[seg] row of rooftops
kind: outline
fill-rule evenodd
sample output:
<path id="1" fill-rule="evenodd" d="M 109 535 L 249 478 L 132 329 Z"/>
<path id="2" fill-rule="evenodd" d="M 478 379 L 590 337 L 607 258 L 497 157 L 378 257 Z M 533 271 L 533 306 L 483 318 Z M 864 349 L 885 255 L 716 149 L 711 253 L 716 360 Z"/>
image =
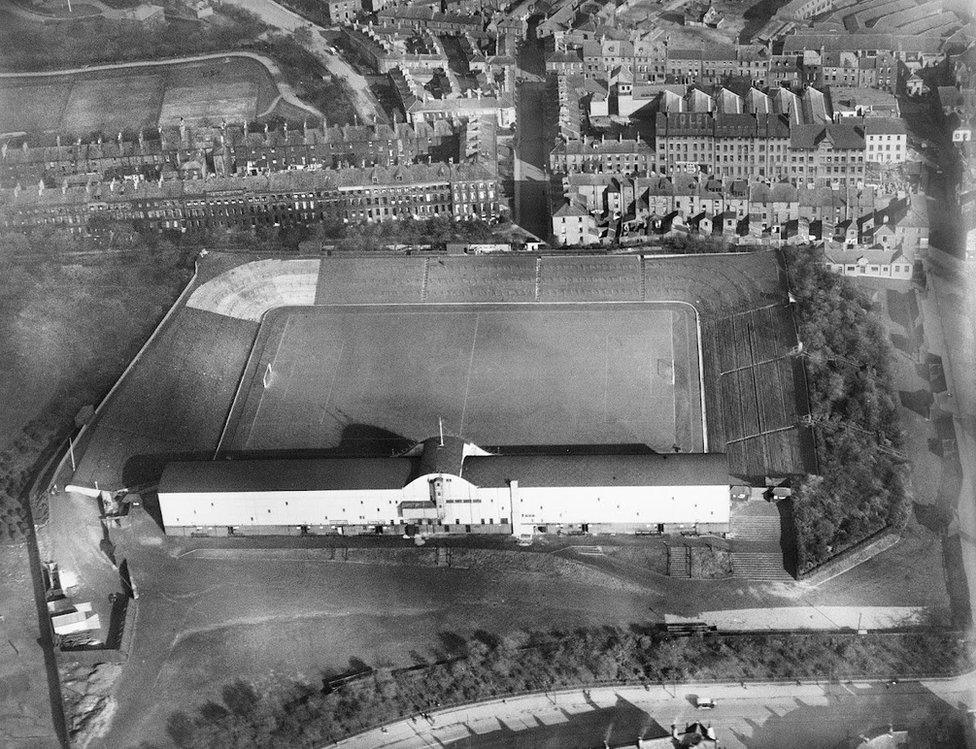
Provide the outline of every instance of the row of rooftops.
<path id="1" fill-rule="evenodd" d="M 146 132 L 119 134 L 114 139 L 83 142 L 79 137 L 72 142 L 68 138 L 43 136 L 12 137 L 0 143 L 0 161 L 60 161 L 66 159 L 98 159 L 157 153 L 175 150 L 210 150 L 216 147 L 241 148 L 257 150 L 279 148 L 314 146 L 325 144 L 340 145 L 371 142 L 422 141 L 442 139 L 455 134 L 456 129 L 449 120 L 429 122 L 364 125 L 337 125 L 317 127 L 264 129 L 256 131 L 246 125 L 198 128 L 176 127 Z"/>
<path id="2" fill-rule="evenodd" d="M 866 147 L 865 134 L 865 123 L 882 118 L 846 118 L 857 122 L 792 123 L 783 115 L 732 114 L 699 112 L 695 113 L 659 113 L 656 122 L 656 135 L 658 139 L 674 137 L 733 138 L 770 138 L 789 139 L 789 148 L 799 150 L 813 150 L 825 143 L 834 150 L 862 150 Z M 899 125 L 871 124 L 872 132 L 898 132 Z"/>
<path id="3" fill-rule="evenodd" d="M 428 96 L 426 91 L 414 78 L 408 69 L 398 66 L 389 72 L 389 76 L 405 111 L 412 114 L 426 112 L 444 112 L 459 116 L 464 116 L 470 113 L 496 109 L 512 109 L 515 105 L 513 97 L 507 92 L 493 92 L 489 95 L 484 95 L 480 92 L 468 90 L 467 95 L 454 98 L 435 98 Z"/>
<path id="4" fill-rule="evenodd" d="M 618 87 L 618 96 L 628 96 L 634 101 L 658 102 L 657 111 L 667 113 L 708 113 L 770 115 L 785 115 L 792 123 L 819 124 L 859 110 L 866 114 L 882 116 L 897 116 L 900 112 L 897 99 L 893 94 L 872 89 L 828 85 L 819 89 L 813 86 L 805 86 L 799 92 L 786 86 L 775 86 L 764 89 L 753 85 L 719 84 L 711 85 L 675 83 L 658 83 L 631 85 L 629 94 L 620 94 L 621 82 L 629 82 L 629 77 L 622 72 L 611 76 L 610 82 Z M 564 76 L 567 91 L 571 89 L 580 93 L 580 98 L 588 91 L 596 97 L 609 95 L 603 81 L 579 76 Z"/>
<path id="5" fill-rule="evenodd" d="M 699 178 L 689 174 L 655 175 L 628 177 L 619 175 L 584 173 L 576 173 L 563 176 L 563 183 L 571 194 L 586 186 L 606 187 L 609 193 L 619 192 L 624 188 L 655 196 L 695 197 L 706 200 L 746 201 L 752 204 L 796 204 L 800 206 L 833 206 L 839 208 L 858 207 L 863 210 L 887 210 L 892 206 L 899 206 L 898 210 L 905 214 L 911 213 L 911 220 L 920 226 L 927 226 L 924 203 L 903 192 L 892 192 L 871 186 L 837 189 L 827 186 L 794 185 L 788 182 L 773 182 L 741 179 L 723 180 L 713 177 Z"/>
<path id="6" fill-rule="evenodd" d="M 478 13 L 467 15 L 437 10 L 433 6 L 415 5 L 404 6 L 398 5 L 380 9 L 376 14 L 377 19 L 380 23 L 394 25 L 428 26 L 432 28 L 448 25 L 482 30 L 486 24 L 484 17 Z"/>
<path id="7" fill-rule="evenodd" d="M 891 51 L 897 55 L 910 54 L 938 55 L 945 50 L 945 41 L 938 36 L 886 33 L 881 34 L 865 33 L 850 34 L 846 31 L 822 32 L 804 30 L 785 37 L 783 41 L 783 54 L 802 54 L 804 50 L 818 50 L 822 52 L 835 52 L 848 51 L 860 54 L 871 54 L 881 51 Z"/>
<path id="8" fill-rule="evenodd" d="M 561 53 L 570 55 L 568 59 L 581 54 L 584 59 L 611 57 L 616 58 L 646 57 L 654 59 L 684 59 L 710 61 L 736 61 L 740 62 L 769 60 L 770 54 L 765 46 L 753 44 L 741 44 L 731 45 L 713 44 L 690 47 L 682 47 L 664 40 L 649 43 L 640 41 L 605 39 L 600 40 L 592 39 L 584 41 L 578 52 L 571 50 L 562 50 Z"/>
<path id="9" fill-rule="evenodd" d="M 292 491 L 396 490 L 421 477 L 447 475 L 462 478 L 478 487 L 504 487 L 515 480 L 522 487 L 730 486 L 734 483 L 729 473 L 727 458 L 723 453 L 676 453 L 595 454 L 587 450 L 544 453 L 538 447 L 528 452 L 515 448 L 502 448 L 489 452 L 464 443 L 460 438 L 446 436 L 442 441 L 436 438 L 428 439 L 406 454 L 395 457 L 353 457 L 294 460 L 253 460 L 174 462 L 167 465 L 160 480 L 159 494 L 185 493 Z"/>
<path id="10" fill-rule="evenodd" d="M 0 189 L 0 206 L 21 206 L 103 201 L 130 201 L 144 199 L 201 197 L 218 197 L 222 194 L 245 193 L 296 194 L 382 187 L 444 185 L 475 182 L 484 183 L 495 182 L 495 176 L 483 165 L 474 162 L 457 164 L 438 163 L 359 168 L 352 167 L 330 170 L 302 171 L 286 171 L 254 176 L 215 177 L 197 180 L 129 180 L 105 182 L 90 180 L 85 185 L 72 185 L 66 180 L 59 189 L 47 187 L 42 182 L 35 186 Z"/>
<path id="11" fill-rule="evenodd" d="M 786 87 L 777 87 L 764 91 L 753 86 L 741 94 L 722 86 L 714 87 L 710 92 L 699 86 L 684 87 L 666 84 L 660 87 L 660 111 L 667 113 L 716 113 L 738 115 L 744 114 L 767 115 L 784 115 L 793 123 L 822 123 L 831 119 L 828 97 L 818 89 L 808 86 L 799 94 Z"/>

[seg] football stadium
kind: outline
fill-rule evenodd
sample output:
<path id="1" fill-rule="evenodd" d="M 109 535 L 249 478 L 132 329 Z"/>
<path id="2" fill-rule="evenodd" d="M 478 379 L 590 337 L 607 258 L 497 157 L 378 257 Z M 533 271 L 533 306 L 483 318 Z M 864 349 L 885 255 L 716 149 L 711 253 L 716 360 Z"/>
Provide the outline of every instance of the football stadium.
<path id="1" fill-rule="evenodd" d="M 775 252 L 691 256 L 424 256 L 242 260 L 224 255 L 206 259 L 194 284 L 99 414 L 74 481 L 158 485 L 159 521 L 168 533 L 181 535 L 502 533 L 523 536 L 538 532 L 721 533 L 728 529 L 732 500 L 769 479 L 807 471 L 812 451 L 801 420 L 806 408 L 797 338 L 780 261 Z"/>

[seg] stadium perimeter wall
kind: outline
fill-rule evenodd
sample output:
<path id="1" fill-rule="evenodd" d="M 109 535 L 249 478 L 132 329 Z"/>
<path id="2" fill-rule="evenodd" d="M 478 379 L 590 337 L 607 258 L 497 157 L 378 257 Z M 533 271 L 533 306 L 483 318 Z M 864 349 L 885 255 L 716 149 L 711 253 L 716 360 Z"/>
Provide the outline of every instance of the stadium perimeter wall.
<path id="1" fill-rule="evenodd" d="M 363 256 L 250 263 L 200 286 L 187 305 L 255 322 L 274 307 L 313 303 L 317 305 L 369 304 L 590 303 L 619 301 L 652 302 L 668 301 L 691 306 L 695 311 L 698 336 L 701 408 L 706 449 L 729 452 L 732 473 L 752 480 L 815 471 L 815 456 L 809 431 L 801 422 L 808 409 L 802 371 L 791 354 L 798 341 L 781 261 L 776 250 L 751 253 L 668 256 L 655 255 Z M 275 282 L 266 276 L 286 269 L 291 262 L 287 282 Z M 312 278 L 318 268 L 314 300 L 310 303 Z"/>
<path id="2" fill-rule="evenodd" d="M 123 467 L 142 459 L 165 456 L 189 439 L 187 450 L 214 453 L 259 324 L 255 323 L 269 308 L 296 304 L 433 303 L 431 277 L 461 289 L 451 301 L 462 302 L 510 298 L 514 288 L 523 296 L 529 287 L 533 301 L 674 301 L 694 307 L 704 326 L 744 310 L 777 307 L 789 313 L 785 276 L 776 251 L 703 256 L 539 255 L 508 258 L 496 272 L 490 258 L 467 256 L 377 256 L 280 259 L 212 253 L 202 260 L 192 281 L 98 409 L 97 417 L 73 441 L 77 449 L 96 454 L 80 456 L 76 480 L 100 481 L 102 486 L 121 486 Z M 703 375 L 709 450 L 724 451 L 727 425 L 721 414 L 721 382 L 724 375 L 715 356 L 699 342 L 704 358 Z M 197 346 L 188 359 L 177 360 L 178 346 L 186 346 L 186 336 L 197 337 L 222 319 L 235 324 L 233 337 L 244 345 L 230 366 L 226 347 Z M 214 410 L 221 423 L 200 425 L 192 435 L 174 423 L 174 433 L 158 422 L 161 414 L 193 414 L 202 408 Z M 143 470 L 126 470 L 126 482 L 152 481 L 155 465 Z M 138 365 L 155 346 L 154 371 L 147 374 Z M 287 269 L 288 282 L 276 283 L 268 277 L 280 269 Z M 794 439 L 801 426 L 779 431 L 778 439 Z M 120 385 L 133 379 L 133 373 L 143 372 L 119 398 Z M 764 449 L 758 448 L 750 462 L 751 467 L 764 459 Z M 234 378 L 229 388 L 212 383 L 229 375 Z M 743 466 L 730 465 L 733 474 L 744 475 Z M 762 446 L 764 434 L 751 437 Z M 802 473 L 804 465 L 786 466 Z M 797 408 L 802 414 L 806 406 L 798 401 Z M 479 265 L 478 273 L 465 272 Z"/>

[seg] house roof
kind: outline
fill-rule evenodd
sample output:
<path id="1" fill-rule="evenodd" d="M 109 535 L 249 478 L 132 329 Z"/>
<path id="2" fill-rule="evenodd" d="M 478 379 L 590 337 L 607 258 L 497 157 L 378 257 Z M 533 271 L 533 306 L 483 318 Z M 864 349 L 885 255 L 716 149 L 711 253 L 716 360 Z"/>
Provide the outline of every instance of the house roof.
<path id="1" fill-rule="evenodd" d="M 791 147 L 802 149 L 813 149 L 825 138 L 829 137 L 836 149 L 864 149 L 863 131 L 853 124 L 843 123 L 821 125 L 817 124 L 802 124 L 794 125 L 791 129 Z"/>
<path id="2" fill-rule="evenodd" d="M 565 203 L 563 206 L 553 213 L 553 217 L 571 217 L 588 216 L 589 214 L 585 209 L 573 203 Z"/>
<path id="3" fill-rule="evenodd" d="M 899 118 L 877 117 L 871 117 L 864 120 L 863 128 L 866 135 L 888 134 L 907 135 L 907 128 L 903 119 Z"/>

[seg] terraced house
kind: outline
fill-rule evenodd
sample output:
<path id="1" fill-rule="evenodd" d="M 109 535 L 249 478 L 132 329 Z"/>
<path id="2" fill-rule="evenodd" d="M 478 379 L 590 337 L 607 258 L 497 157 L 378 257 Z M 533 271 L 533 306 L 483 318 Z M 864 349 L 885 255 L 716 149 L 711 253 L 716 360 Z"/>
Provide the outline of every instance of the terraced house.
<path id="1" fill-rule="evenodd" d="M 186 179 L 264 174 L 289 170 L 330 169 L 345 166 L 390 166 L 400 163 L 409 164 L 424 156 L 440 162 L 459 157 L 459 128 L 444 120 L 430 123 L 328 126 L 293 128 L 256 128 L 247 125 L 198 128 L 175 128 L 146 133 L 140 131 L 135 139 L 122 137 L 106 141 L 99 137 L 90 142 L 63 143 L 59 135 L 53 143 L 41 138 L 20 137 L 0 144 L 0 186 L 28 185 L 44 179 L 51 188 L 59 185 L 67 178 L 80 177 L 82 185 L 92 178 L 106 182 L 136 175 L 155 181 L 161 175 Z"/>
<path id="2" fill-rule="evenodd" d="M 59 189 L 47 189 L 42 181 L 35 187 L 0 190 L 0 225 L 13 228 L 46 225 L 80 234 L 88 232 L 90 219 L 95 216 L 130 222 L 139 230 L 184 232 L 195 229 L 221 229 L 252 230 L 262 227 L 311 226 L 323 221 L 354 223 L 441 216 L 495 218 L 499 212 L 497 179 L 479 164 L 439 164 L 390 167 L 350 168 L 331 171 L 281 172 L 268 175 L 197 180 L 88 182 L 83 186 L 70 186 L 66 180 Z"/>

